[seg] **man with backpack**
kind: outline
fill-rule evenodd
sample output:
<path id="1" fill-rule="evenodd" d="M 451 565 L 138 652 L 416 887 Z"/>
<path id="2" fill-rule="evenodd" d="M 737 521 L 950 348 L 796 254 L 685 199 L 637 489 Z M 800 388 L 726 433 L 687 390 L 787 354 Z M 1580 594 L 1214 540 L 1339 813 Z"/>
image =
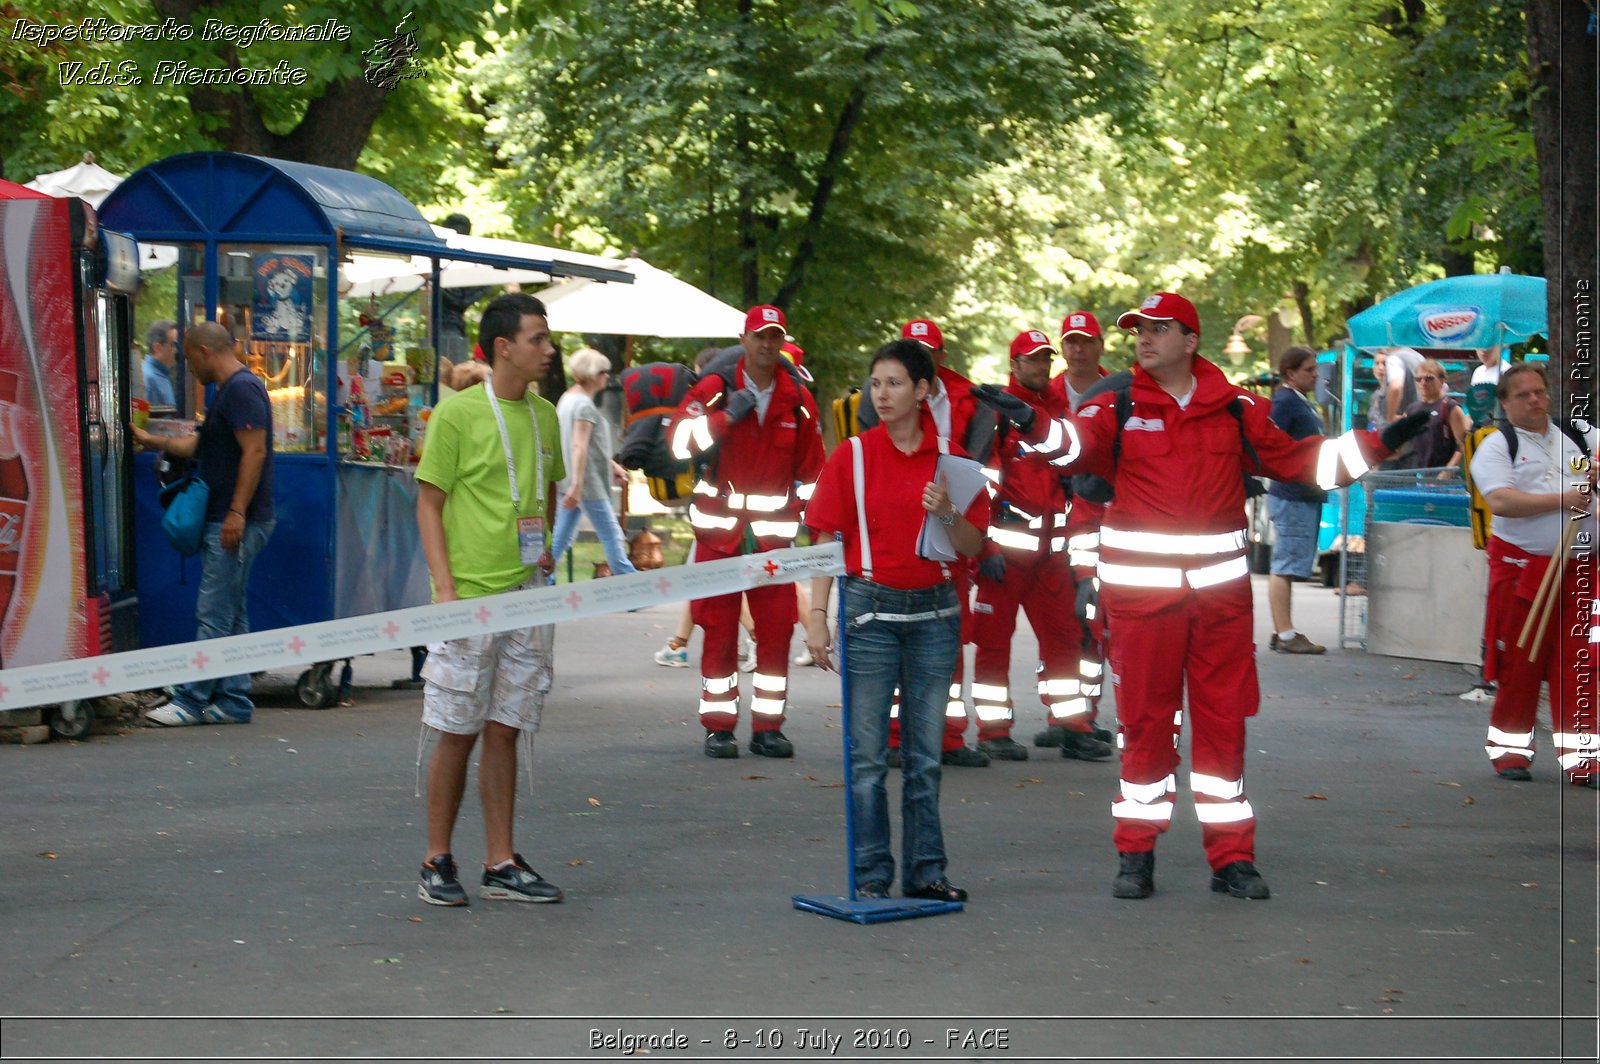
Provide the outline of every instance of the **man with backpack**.
<path id="1" fill-rule="evenodd" d="M 696 538 L 696 563 L 790 547 L 799 530 L 799 517 L 825 459 L 817 405 L 808 390 L 779 364 L 786 333 L 785 315 L 777 306 L 759 305 L 749 310 L 740 340 L 744 352 L 728 373 L 709 372 L 692 387 L 665 427 L 673 455 L 680 460 L 700 460 L 702 469 L 693 490 L 688 516 Z M 791 632 L 797 620 L 794 588 L 782 584 L 750 589 L 745 593 L 755 625 L 757 659 L 750 702 L 753 754 L 777 758 L 793 757 L 793 744 L 783 734 Z M 740 593 L 695 600 L 692 607 L 694 621 L 704 630 L 699 718 L 706 731 L 704 751 L 709 758 L 737 758 L 740 753 L 733 734 L 739 711 L 738 648 Z"/>
<path id="2" fill-rule="evenodd" d="M 1600 749 L 1590 681 L 1588 696 L 1578 688 L 1589 650 L 1587 626 L 1578 624 L 1594 597 L 1594 484 L 1596 431 L 1583 423 L 1552 419 L 1544 370 L 1525 361 L 1503 371 L 1496 392 L 1508 419 L 1478 446 L 1470 462 L 1470 476 L 1495 516 L 1486 549 L 1490 566 L 1489 613 L 1498 684 L 1485 749 L 1500 779 L 1530 781 L 1535 742 L 1535 722 L 1541 683 L 1548 683 L 1558 765 L 1572 785 L 1596 787 L 1596 757 Z"/>
<path id="3" fill-rule="evenodd" d="M 1212 875 L 1210 889 L 1240 898 L 1267 899 L 1271 893 L 1254 864 L 1255 819 L 1244 786 L 1245 724 L 1259 707 L 1244 507 L 1244 472 L 1331 486 L 1359 476 L 1418 430 L 1423 418 L 1403 418 L 1379 438 L 1364 430 L 1336 440 L 1293 440 L 1269 420 L 1267 404 L 1229 383 L 1219 368 L 1199 355 L 1200 321 L 1192 303 L 1179 295 L 1159 291 L 1116 322 L 1137 334 L 1136 362 L 1126 394 L 1107 393 L 1063 419 L 1039 419 L 1031 406 L 998 390 L 979 385 L 974 393 L 1008 417 L 1063 472 L 1094 473 L 1115 489 L 1101 531 L 1098 576 L 1111 631 L 1111 670 L 1124 742 L 1119 799 L 1112 805 L 1120 869 L 1111 888 L 1115 898 L 1142 899 L 1153 893 L 1154 846 L 1173 818 L 1185 689 L 1192 728 L 1190 784 Z"/>

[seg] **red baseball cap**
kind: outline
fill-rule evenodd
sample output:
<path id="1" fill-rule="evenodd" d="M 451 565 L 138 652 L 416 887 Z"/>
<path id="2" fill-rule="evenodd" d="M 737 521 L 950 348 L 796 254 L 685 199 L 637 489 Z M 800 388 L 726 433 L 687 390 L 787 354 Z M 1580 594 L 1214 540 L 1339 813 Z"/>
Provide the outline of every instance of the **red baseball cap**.
<path id="1" fill-rule="evenodd" d="M 1062 322 L 1061 329 L 1062 340 L 1069 336 L 1078 335 L 1092 337 L 1102 337 L 1102 329 L 1095 315 L 1086 311 L 1073 311 L 1066 315 Z"/>
<path id="2" fill-rule="evenodd" d="M 1145 299 L 1138 309 L 1123 313 L 1117 320 L 1118 328 L 1133 329 L 1138 319 L 1157 321 L 1176 321 L 1197 334 L 1201 331 L 1198 316 L 1195 306 L 1184 297 L 1171 292 L 1158 292 Z"/>
<path id="3" fill-rule="evenodd" d="M 782 310 L 772 305 L 757 305 L 748 311 L 745 321 L 745 333 L 755 333 L 774 328 L 786 333 L 786 320 Z"/>
<path id="4" fill-rule="evenodd" d="M 799 366 L 803 364 L 805 354 L 804 350 L 791 340 L 783 344 L 781 350 L 784 355 L 788 356 L 790 360 L 794 365 Z"/>
<path id="5" fill-rule="evenodd" d="M 927 319 L 915 319 L 902 326 L 902 339 L 908 339 L 920 342 L 931 349 L 943 347 L 942 332 L 935 322 Z"/>
<path id="6" fill-rule="evenodd" d="M 1010 357 L 1014 359 L 1030 355 L 1041 350 L 1049 350 L 1052 354 L 1056 351 L 1044 332 L 1037 330 L 1023 330 L 1012 340 L 1010 347 Z"/>

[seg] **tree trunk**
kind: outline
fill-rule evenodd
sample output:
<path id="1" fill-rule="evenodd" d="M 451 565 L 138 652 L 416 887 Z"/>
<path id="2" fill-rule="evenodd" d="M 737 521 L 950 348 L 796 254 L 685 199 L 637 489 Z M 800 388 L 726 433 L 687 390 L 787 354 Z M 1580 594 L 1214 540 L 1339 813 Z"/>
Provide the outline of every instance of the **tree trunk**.
<path id="1" fill-rule="evenodd" d="M 214 87 L 196 86 L 189 91 L 190 108 L 205 125 L 217 124 L 215 135 L 225 150 L 343 169 L 353 169 L 391 90 L 367 82 L 359 74 L 329 83 L 318 98 L 311 100 L 299 123 L 285 134 L 273 133 L 266 125 L 249 89 L 241 88 L 225 92 Z M 202 10 L 221 9 L 219 4 L 205 0 L 151 0 L 158 15 L 192 24 Z M 230 69 L 240 67 L 236 50 L 230 46 L 218 52 Z"/>
<path id="2" fill-rule="evenodd" d="M 1305 281 L 1297 279 L 1292 284 L 1293 297 L 1300 314 L 1304 339 L 1308 346 L 1316 347 L 1315 326 L 1309 291 L 1309 287 Z"/>
<path id="3" fill-rule="evenodd" d="M 1597 258 L 1596 83 L 1596 37 L 1589 35 L 1589 7 L 1566 0 L 1530 0 L 1526 13 L 1532 96 L 1531 106 L 1536 153 L 1540 174 L 1550 347 L 1553 370 L 1550 391 L 1570 414 L 1576 401 L 1585 404 L 1593 421 L 1595 316 Z"/>

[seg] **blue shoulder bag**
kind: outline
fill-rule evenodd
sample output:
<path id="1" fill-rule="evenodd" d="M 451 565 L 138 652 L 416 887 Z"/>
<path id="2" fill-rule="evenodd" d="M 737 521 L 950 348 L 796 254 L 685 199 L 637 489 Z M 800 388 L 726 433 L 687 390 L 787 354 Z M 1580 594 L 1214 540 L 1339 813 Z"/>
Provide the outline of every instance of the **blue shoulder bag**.
<path id="1" fill-rule="evenodd" d="M 198 554 L 202 547 L 209 493 L 208 485 L 197 475 L 191 473 L 163 488 L 157 498 L 164 509 L 161 527 L 163 532 L 182 556 Z"/>

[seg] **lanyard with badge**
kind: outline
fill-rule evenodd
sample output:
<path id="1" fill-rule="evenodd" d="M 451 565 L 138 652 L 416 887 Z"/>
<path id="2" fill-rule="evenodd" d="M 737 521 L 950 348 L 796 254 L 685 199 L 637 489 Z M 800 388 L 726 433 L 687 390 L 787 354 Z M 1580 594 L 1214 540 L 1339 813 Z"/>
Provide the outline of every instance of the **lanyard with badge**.
<path id="1" fill-rule="evenodd" d="M 545 520 L 542 512 L 537 516 L 524 516 L 521 512 L 521 496 L 512 448 L 499 400 L 487 380 L 482 383 L 495 418 L 504 449 L 521 564 L 535 567 L 545 552 Z M 537 412 L 530 398 L 525 397 L 533 425 L 534 441 L 536 500 L 543 500 L 546 496 L 541 432 Z"/>

